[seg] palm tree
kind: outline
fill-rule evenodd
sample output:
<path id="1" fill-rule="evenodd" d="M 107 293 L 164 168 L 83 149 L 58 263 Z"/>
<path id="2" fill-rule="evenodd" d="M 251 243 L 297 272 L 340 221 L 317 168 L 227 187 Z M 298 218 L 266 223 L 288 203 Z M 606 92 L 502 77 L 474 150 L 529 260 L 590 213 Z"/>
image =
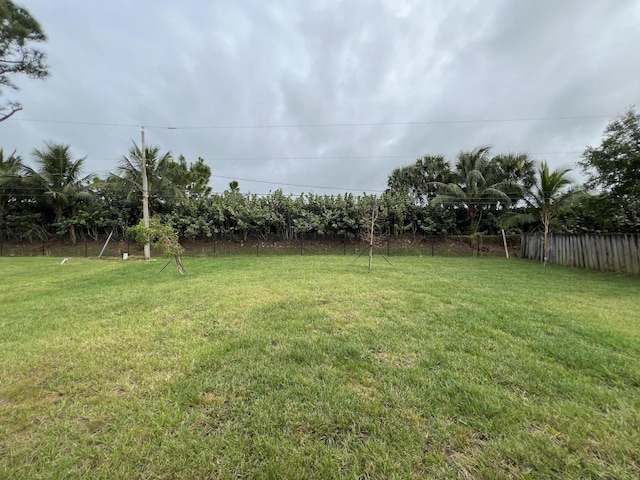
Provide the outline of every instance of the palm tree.
<path id="1" fill-rule="evenodd" d="M 28 166 L 24 168 L 26 182 L 34 189 L 35 193 L 43 198 L 45 203 L 53 209 L 54 217 L 54 223 L 59 222 L 66 216 L 71 217 L 77 208 L 79 200 L 90 195 L 85 186 L 92 175 L 81 177 L 82 166 L 86 157 L 74 160 L 69 145 L 57 144 L 50 142 L 45 142 L 45 148 L 41 150 L 34 149 L 33 154 L 39 166 L 37 170 Z M 69 232 L 72 243 L 76 241 L 75 227 L 72 222 L 69 226 Z"/>
<path id="2" fill-rule="evenodd" d="M 172 181 L 173 158 L 170 152 L 160 155 L 160 149 L 156 146 L 147 146 L 145 150 L 145 158 L 150 204 L 151 208 L 156 210 L 163 204 L 170 203 L 175 200 L 185 198 L 185 190 Z M 142 153 L 139 146 L 134 143 L 129 151 L 129 155 L 122 158 L 116 175 L 112 175 L 109 179 L 119 185 L 128 200 L 142 197 Z"/>
<path id="3" fill-rule="evenodd" d="M 4 184 L 8 178 L 13 177 L 19 177 L 24 165 L 22 159 L 15 151 L 9 155 L 5 160 L 4 155 L 4 150 L 0 147 L 0 182 L 0 186 Z"/>
<path id="4" fill-rule="evenodd" d="M 452 204 L 462 205 L 467 209 L 470 220 L 470 230 L 472 234 L 477 233 L 481 221 L 483 209 L 490 205 L 510 204 L 511 200 L 508 194 L 510 184 L 499 177 L 494 164 L 489 157 L 490 147 L 482 146 L 468 152 L 459 152 L 455 168 L 456 180 L 450 183 L 438 182 L 431 183 L 440 193 L 432 200 L 432 204 Z"/>
<path id="5" fill-rule="evenodd" d="M 510 186 L 509 191 L 506 191 L 510 198 L 513 206 L 515 205 L 529 189 L 533 187 L 536 173 L 535 162 L 525 153 L 510 153 L 506 154 L 500 154 L 493 157 L 492 161 L 495 165 L 497 177 L 506 185 Z"/>
<path id="6" fill-rule="evenodd" d="M 547 162 L 543 161 L 538 164 L 536 176 L 532 188 L 524 197 L 527 213 L 520 213 L 510 212 L 504 215 L 500 222 L 506 227 L 522 224 L 539 222 L 543 229 L 543 259 L 545 275 L 547 271 L 548 253 L 548 237 L 551 220 L 558 215 L 570 210 L 573 201 L 579 191 L 571 188 L 574 184 L 567 175 L 571 169 L 556 169 L 550 173 Z"/>

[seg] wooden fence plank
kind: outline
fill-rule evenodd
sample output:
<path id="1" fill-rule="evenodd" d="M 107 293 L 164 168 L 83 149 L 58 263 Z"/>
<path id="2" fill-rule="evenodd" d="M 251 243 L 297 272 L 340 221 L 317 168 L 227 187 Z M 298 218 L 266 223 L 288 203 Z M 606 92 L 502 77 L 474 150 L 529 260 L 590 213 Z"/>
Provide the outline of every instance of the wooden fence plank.
<path id="1" fill-rule="evenodd" d="M 635 275 L 640 275 L 640 235 L 636 235 L 632 234 L 629 239 L 630 244 L 630 248 L 632 252 L 631 259 L 631 273 Z"/>
<path id="2" fill-rule="evenodd" d="M 604 239 L 602 235 L 598 235 L 597 238 L 598 261 L 598 270 L 606 271 L 606 255 L 605 244 Z"/>
<path id="3" fill-rule="evenodd" d="M 612 242 L 614 253 L 614 260 L 615 272 L 620 273 L 623 269 L 623 258 L 624 254 L 622 248 L 619 236 L 617 237 L 612 234 Z"/>
<path id="4" fill-rule="evenodd" d="M 622 265 L 624 273 L 630 273 L 631 263 L 631 254 L 628 241 L 627 234 L 620 236 L 621 245 L 623 252 L 623 265 Z"/>
<path id="5" fill-rule="evenodd" d="M 605 242 L 606 262 L 606 271 L 615 271 L 614 262 L 614 256 L 613 251 L 612 240 L 610 235 L 605 235 L 604 238 Z"/>
<path id="6" fill-rule="evenodd" d="M 580 236 L 580 240 L 582 247 L 582 268 L 592 268 L 590 267 L 589 244 L 589 240 L 588 235 L 582 235 Z"/>
<path id="7" fill-rule="evenodd" d="M 640 275 L 640 235 L 636 234 L 632 236 L 634 237 L 633 241 L 633 247 L 635 252 L 634 269 L 633 273 L 636 275 Z"/>
<path id="8" fill-rule="evenodd" d="M 590 263 L 590 268 L 595 270 L 599 270 L 598 259 L 598 254 L 597 245 L 596 241 L 597 239 L 595 235 L 589 235 L 589 253 L 591 262 Z"/>

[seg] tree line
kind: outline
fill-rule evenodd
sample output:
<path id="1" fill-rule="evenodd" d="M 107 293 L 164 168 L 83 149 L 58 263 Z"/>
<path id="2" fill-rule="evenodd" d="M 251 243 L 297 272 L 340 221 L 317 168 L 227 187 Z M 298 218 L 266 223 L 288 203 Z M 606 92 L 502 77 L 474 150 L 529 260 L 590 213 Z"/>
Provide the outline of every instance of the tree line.
<path id="1" fill-rule="evenodd" d="M 381 196 L 344 194 L 327 196 L 309 193 L 291 197 L 278 190 L 265 195 L 241 193 L 237 182 L 232 182 L 226 191 L 214 194 L 209 186 L 211 170 L 202 158 L 190 163 L 181 155 L 177 158 L 154 147 L 145 148 L 146 170 L 150 182 L 149 199 L 152 211 L 184 239 L 313 238 L 349 239 L 375 228 L 380 235 L 430 235 L 496 233 L 502 228 L 513 232 L 535 229 L 573 233 L 588 232 L 638 232 L 640 224 L 640 117 L 632 107 L 609 124 L 599 147 L 587 147 L 578 164 L 588 179 L 583 186 L 571 182 L 569 169 L 550 170 L 546 162 L 536 162 L 525 153 L 493 154 L 488 146 L 460 152 L 452 165 L 442 155 L 426 155 L 389 173 L 387 189 Z M 0 240 L 27 241 L 62 238 L 75 242 L 79 236 L 95 238 L 112 232 L 121 237 L 140 220 L 142 207 L 141 171 L 143 154 L 135 143 L 113 173 L 104 178 L 83 173 L 85 158 L 74 158 L 70 145 L 46 143 L 44 148 L 32 150 L 34 166 L 29 166 L 17 152 L 6 154 L 0 144 Z M 38 46 L 47 40 L 42 27 L 28 11 L 9 0 L 0 0 L 0 98 L 6 89 L 17 90 L 13 77 L 46 78 L 49 74 L 45 53 Z M 22 109 L 21 103 L 11 100 L 0 103 L 0 125 Z"/>
<path id="2" fill-rule="evenodd" d="M 280 188 L 265 195 L 242 193 L 237 182 L 231 182 L 227 190 L 213 193 L 209 184 L 211 170 L 202 157 L 190 163 L 181 155 L 176 158 L 152 145 L 145 149 L 151 213 L 173 227 L 181 239 L 204 240 L 292 239 L 301 238 L 352 239 L 367 231 L 372 209 L 376 211 L 376 229 L 380 235 L 448 235 L 481 233 L 498 234 L 502 228 L 512 233 L 535 229 L 568 233 L 595 232 L 637 232 L 640 222 L 640 115 L 631 109 L 609 123 L 600 146 L 586 148 L 578 164 L 588 177 L 584 186 L 571 182 L 569 169 L 550 170 L 546 162 L 537 162 L 525 153 L 495 154 L 486 146 L 460 152 L 452 165 L 441 155 L 427 155 L 389 173 L 386 191 L 380 195 L 320 195 L 312 193 L 285 195 Z M 94 238 L 114 232 L 116 236 L 126 237 L 128 228 L 140 222 L 142 207 L 142 153 L 135 143 L 122 159 L 116 171 L 103 178 L 82 172 L 86 158 L 75 158 L 70 146 L 48 142 L 32 151 L 33 167 L 15 152 L 7 155 L 0 147 L 0 237 L 4 240 L 25 242 L 56 238 L 74 242 L 79 238 Z"/>

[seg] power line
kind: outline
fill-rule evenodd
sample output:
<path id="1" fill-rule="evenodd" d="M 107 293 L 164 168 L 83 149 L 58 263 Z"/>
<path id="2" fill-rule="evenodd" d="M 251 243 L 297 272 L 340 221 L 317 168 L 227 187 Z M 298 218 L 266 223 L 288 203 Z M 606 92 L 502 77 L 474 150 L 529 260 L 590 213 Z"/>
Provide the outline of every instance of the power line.
<path id="1" fill-rule="evenodd" d="M 403 158 L 416 160 L 424 157 L 413 154 L 395 154 L 393 155 L 339 155 L 309 156 L 305 155 L 281 156 L 247 156 L 243 157 L 227 156 L 210 157 L 204 158 L 205 162 L 226 160 L 227 161 L 271 161 L 294 160 L 312 160 L 316 161 L 327 160 L 356 160 L 399 159 Z M 568 155 L 582 154 L 582 151 L 562 151 L 558 152 L 527 152 L 529 156 Z M 87 160 L 94 162 L 120 162 L 121 158 L 95 158 L 87 155 Z M 449 154 L 441 154 L 446 158 L 455 159 L 457 154 L 447 153 Z M 95 170 L 94 173 L 108 173 L 112 170 Z"/>
<path id="2" fill-rule="evenodd" d="M 221 125 L 170 126 L 137 124 L 59 120 L 39 119 L 15 119 L 15 121 L 38 123 L 63 124 L 85 126 L 136 128 L 175 130 L 224 130 L 269 129 L 317 128 L 326 127 L 335 128 L 376 126 L 418 126 L 460 124 L 495 123 L 515 123 L 539 121 L 554 121 L 581 120 L 613 118 L 613 115 L 588 115 L 584 116 L 533 117 L 484 119 L 448 120 L 431 120 L 411 122 L 355 122 L 333 123 L 285 124 Z"/>
<path id="3" fill-rule="evenodd" d="M 307 124 L 276 124 L 254 125 L 237 125 L 197 126 L 149 127 L 159 129 L 164 128 L 172 130 L 224 129 L 261 129 L 284 128 L 306 128 L 329 127 L 350 127 L 373 126 L 418 126 L 444 124 L 494 123 L 528 122 L 531 121 L 554 121 L 584 119 L 590 119 L 613 118 L 609 115 L 605 116 L 597 115 L 599 116 L 584 116 L 550 117 L 515 118 L 507 119 L 482 119 L 460 120 L 441 120 L 410 122 L 378 122 L 356 123 L 329 123 Z"/>
<path id="4" fill-rule="evenodd" d="M 380 193 L 384 192 L 383 190 L 371 189 L 362 189 L 350 188 L 336 187 L 322 186 L 312 185 L 298 184 L 257 180 L 234 177 L 228 176 L 214 175 L 210 175 L 211 177 L 225 179 L 257 183 L 265 184 L 269 184 L 283 186 L 292 186 L 305 188 L 328 189 L 334 190 L 359 191 L 364 192 L 364 191 Z"/>
<path id="5" fill-rule="evenodd" d="M 38 119 L 30 119 L 18 118 L 14 121 L 21 122 L 37 123 L 60 124 L 70 125 L 87 126 L 117 127 L 135 128 L 139 128 L 143 125 L 137 124 L 121 124 L 117 123 L 95 122 L 80 121 L 60 120 Z M 149 128 L 158 128 L 156 127 L 146 127 Z"/>
<path id="6" fill-rule="evenodd" d="M 385 190 L 362 188 L 352 188 L 328 186 L 324 186 L 300 184 L 279 182 L 271 181 L 242 178 L 232 176 L 210 175 L 210 177 L 222 179 L 264 184 L 280 186 L 290 186 L 306 188 L 346 191 L 368 192 L 377 193 L 383 193 Z M 14 191 L 29 191 L 33 190 L 33 187 L 25 186 L 15 186 L 11 189 Z M 155 190 L 154 194 L 162 193 L 164 192 Z M 55 174 L 52 176 L 59 176 L 62 174 Z"/>

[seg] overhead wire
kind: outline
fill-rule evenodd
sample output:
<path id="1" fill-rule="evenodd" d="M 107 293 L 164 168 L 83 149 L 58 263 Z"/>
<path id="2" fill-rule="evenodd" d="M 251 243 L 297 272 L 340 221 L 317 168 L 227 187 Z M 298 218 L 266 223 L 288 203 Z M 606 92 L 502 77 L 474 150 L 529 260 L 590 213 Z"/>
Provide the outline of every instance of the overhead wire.
<path id="1" fill-rule="evenodd" d="M 584 115 L 580 116 L 534 117 L 484 119 L 462 119 L 436 120 L 393 122 L 352 122 L 330 123 L 288 124 L 282 124 L 208 125 L 151 125 L 143 123 L 134 124 L 129 123 L 94 122 L 71 120 L 61 120 L 20 118 L 13 121 L 40 123 L 63 124 L 86 126 L 137 128 L 177 130 L 213 130 L 220 129 L 224 130 L 239 129 L 315 128 L 324 127 L 340 128 L 370 126 L 418 126 L 448 124 L 500 123 L 513 123 L 537 121 L 556 121 L 612 118 L 614 115 Z"/>
<path id="2" fill-rule="evenodd" d="M 206 161 L 228 160 L 235 161 L 268 161 L 291 160 L 344 160 L 391 159 L 398 159 L 402 158 L 413 159 L 418 159 L 424 157 L 413 154 L 396 154 L 392 155 L 329 155 L 315 156 L 301 155 L 279 156 L 222 156 L 203 158 Z M 583 151 L 561 151 L 557 152 L 526 152 L 530 156 L 561 155 L 581 154 Z M 458 154 L 447 153 L 441 155 L 446 158 L 456 158 Z M 95 161 L 115 161 L 112 159 L 91 158 Z"/>
<path id="3" fill-rule="evenodd" d="M 126 123 L 93 122 L 73 120 L 60 120 L 19 118 L 14 121 L 87 126 L 180 130 L 233 129 L 258 129 L 336 127 L 340 128 L 368 126 L 420 126 L 444 124 L 501 123 L 508 123 L 538 121 L 561 121 L 566 120 L 611 118 L 611 115 L 584 115 L 578 116 L 504 118 L 484 119 L 448 120 L 432 120 L 409 122 L 356 122 L 334 123 L 286 124 L 226 125 L 167 126 Z M 422 158 L 407 154 L 408 155 L 384 155 L 302 156 L 260 157 L 213 157 L 209 160 L 254 161 L 299 160 L 344 160 L 351 159 L 355 160 L 409 158 Z M 300 184 L 241 178 L 218 175 L 212 175 L 210 177 L 284 186 L 333 190 L 373 192 L 379 193 L 384 190 L 374 189 L 346 188 L 340 187 Z M 529 155 L 557 155 L 582 153 L 575 151 L 570 152 L 556 152 L 534 153 Z M 454 154 L 446 154 L 446 158 L 455 158 Z M 102 171 L 106 173 L 112 173 L 112 171 Z"/>
<path id="4" fill-rule="evenodd" d="M 418 159 L 423 157 L 408 154 L 406 155 L 398 155 L 346 156 L 306 156 L 274 157 L 209 157 L 209 161 L 224 160 L 262 160 L 266 161 L 279 160 L 319 160 L 342 159 L 360 159 L 364 160 L 369 159 L 418 158 Z M 358 190 L 375 191 L 373 189 L 348 188 L 329 186 L 321 186 L 279 182 L 253 179 L 239 178 L 232 176 L 215 175 L 213 173 L 210 177 L 260 183 L 288 186 L 296 186 L 308 188 L 314 188 L 347 190 L 354 191 Z M 530 156 L 557 155 L 565 155 L 583 153 L 579 151 L 566 151 L 562 152 L 537 152 L 529 153 Z M 94 170 L 91 174 L 100 174 L 98 173 L 112 174 L 117 168 L 110 170 Z M 457 154 L 444 154 L 443 156 L 447 158 L 455 158 Z M 95 161 L 115 161 L 112 159 L 91 159 Z"/>
<path id="5" fill-rule="evenodd" d="M 384 190 L 366 189 L 336 187 L 324 186 L 310 185 L 289 183 L 247 179 L 229 176 L 213 175 L 213 174 L 209 176 L 216 178 L 233 180 L 238 181 L 243 181 L 256 183 L 277 185 L 284 186 L 292 186 L 306 188 L 322 189 L 354 191 L 365 191 L 378 193 L 382 193 Z"/>

